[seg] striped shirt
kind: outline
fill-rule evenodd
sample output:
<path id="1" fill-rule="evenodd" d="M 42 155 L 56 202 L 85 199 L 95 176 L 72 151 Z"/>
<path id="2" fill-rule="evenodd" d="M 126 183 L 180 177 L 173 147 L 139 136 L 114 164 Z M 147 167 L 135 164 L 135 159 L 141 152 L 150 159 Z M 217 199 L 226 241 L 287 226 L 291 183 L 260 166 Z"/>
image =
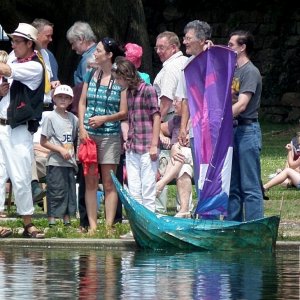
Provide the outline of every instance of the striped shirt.
<path id="1" fill-rule="evenodd" d="M 122 87 L 114 83 L 111 92 L 108 96 L 107 92 L 108 86 L 100 85 L 97 91 L 96 82 L 94 78 L 92 78 L 89 84 L 87 95 L 87 106 L 84 118 L 84 124 L 87 131 L 90 134 L 101 136 L 108 136 L 113 135 L 115 136 L 120 134 L 120 121 L 106 122 L 101 126 L 97 128 L 92 128 L 88 122 L 90 117 L 98 115 L 98 116 L 105 115 L 111 115 L 119 112 L 120 108 L 121 93 Z M 87 72 L 84 77 L 84 82 L 88 82 L 90 76 L 90 72 Z"/>

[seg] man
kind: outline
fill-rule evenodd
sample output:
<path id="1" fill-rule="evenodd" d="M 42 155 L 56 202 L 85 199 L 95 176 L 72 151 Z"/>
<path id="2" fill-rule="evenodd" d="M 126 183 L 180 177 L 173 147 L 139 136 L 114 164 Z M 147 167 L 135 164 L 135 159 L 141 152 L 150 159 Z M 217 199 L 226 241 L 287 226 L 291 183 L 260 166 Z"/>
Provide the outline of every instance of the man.
<path id="1" fill-rule="evenodd" d="M 52 42 L 53 30 L 53 24 L 47 20 L 43 19 L 36 19 L 31 23 L 38 31 L 37 40 L 41 48 L 40 51 L 42 55 L 47 71 L 47 78 L 50 82 L 50 86 L 49 90 L 45 91 L 44 100 L 44 111 L 49 111 L 53 110 L 53 105 L 52 100 L 51 89 L 55 89 L 60 83 L 58 79 L 58 64 L 52 52 L 48 48 L 49 43 Z M 38 175 L 40 169 L 44 169 L 47 167 L 42 165 L 47 162 L 44 156 L 37 156 L 36 153 L 41 153 L 34 150 L 34 157 L 32 167 L 32 190 L 33 200 L 35 203 L 40 201 L 44 198 L 46 194 L 45 190 L 40 187 L 39 181 L 40 177 Z M 35 146 L 39 144 L 35 143 L 34 144 Z"/>
<path id="2" fill-rule="evenodd" d="M 184 31 L 185 35 L 183 39 L 183 43 L 186 48 L 186 52 L 190 57 L 187 63 L 200 53 L 207 49 L 210 44 L 213 44 L 208 40 L 211 38 L 211 34 L 212 30 L 209 24 L 203 21 L 195 20 L 190 22 L 185 26 Z M 176 93 L 176 95 L 179 99 L 183 99 L 182 106 L 182 114 L 180 130 L 178 138 L 180 144 L 183 146 L 187 145 L 188 142 L 190 142 L 194 163 L 195 162 L 194 155 L 194 141 L 192 128 L 188 129 L 188 123 L 190 115 L 189 110 L 187 98 L 186 84 L 183 71 L 180 79 Z M 194 169 L 196 181 L 195 179 L 196 192 L 198 193 L 198 184 L 197 179 L 199 178 L 199 174 L 197 174 L 197 167 Z M 184 160 L 180 153 L 173 155 L 173 159 Z"/>
<path id="3" fill-rule="evenodd" d="M 181 73 L 181 71 L 187 60 L 187 58 L 180 50 L 180 42 L 178 36 L 173 32 L 166 31 L 161 33 L 157 36 L 155 49 L 160 59 L 163 64 L 162 68 L 155 78 L 153 85 L 157 92 L 160 104 L 161 119 L 165 122 L 172 118 L 174 111 L 172 104 L 175 97 L 175 93 Z M 161 213 L 165 213 L 167 210 L 167 188 L 164 188 L 163 193 L 156 200 L 156 210 Z"/>
<path id="4" fill-rule="evenodd" d="M 38 35 L 37 39 L 40 44 L 42 49 L 45 49 L 48 55 L 52 73 L 52 75 L 50 78 L 51 85 L 52 89 L 56 88 L 59 84 L 58 75 L 58 64 L 56 59 L 52 52 L 48 49 L 48 46 L 51 41 L 52 43 L 53 29 L 54 25 L 50 22 L 48 20 L 42 19 L 35 19 L 32 23 L 32 24 L 38 31 Z"/>
<path id="5" fill-rule="evenodd" d="M 242 221 L 249 221 L 263 217 L 263 197 L 261 187 L 261 175 L 260 154 L 262 143 L 260 126 L 258 122 L 258 110 L 260 105 L 262 86 L 262 80 L 260 72 L 253 64 L 250 59 L 254 46 L 254 38 L 248 31 L 234 31 L 230 36 L 228 46 L 237 52 L 237 62 L 233 82 L 239 82 L 233 86 L 237 87 L 233 90 L 233 96 L 237 98 L 232 108 L 234 118 L 234 132 L 233 159 L 229 200 L 228 215 L 229 220 Z"/>
<path id="6" fill-rule="evenodd" d="M 73 86 L 74 95 L 73 102 L 70 110 L 76 115 L 78 115 L 78 104 L 80 97 L 83 83 L 83 79 L 88 69 L 88 60 L 93 59 L 93 54 L 96 48 L 96 37 L 92 29 L 88 23 L 78 21 L 73 24 L 69 29 L 66 36 L 72 47 L 72 48 L 77 54 L 82 56 L 82 57 L 74 73 L 74 88 Z M 87 232 L 89 225 L 86 208 L 85 199 L 85 179 L 83 173 L 83 169 L 82 164 L 79 164 L 79 168 L 78 172 L 77 179 L 79 183 L 78 198 L 78 207 L 80 219 L 80 226 L 79 231 L 83 233 Z"/>
<path id="7" fill-rule="evenodd" d="M 78 21 L 71 26 L 67 32 L 67 38 L 73 49 L 77 54 L 82 56 L 80 61 L 74 74 L 74 83 L 75 85 L 79 84 L 83 82 L 83 78 L 88 68 L 88 60 L 93 58 L 93 54 L 96 49 L 96 37 L 92 29 L 88 23 Z"/>
<path id="8" fill-rule="evenodd" d="M 5 184 L 9 176 L 13 186 L 17 213 L 22 216 L 24 224 L 24 229 L 23 236 L 33 238 L 43 238 L 44 234 L 39 231 L 32 223 L 32 215 L 34 211 L 31 189 L 31 169 L 33 145 L 32 134 L 36 129 L 43 110 L 43 99 L 45 82 L 43 65 L 34 50 L 37 42 L 37 31 L 32 25 L 24 23 L 20 23 L 18 27 L 13 33 L 9 35 L 15 57 L 6 64 L 0 62 L 0 75 L 4 76 L 8 79 L 8 83 L 1 83 L 0 93 L 3 97 L 0 103 L 0 197 L 5 197 Z"/>
<path id="9" fill-rule="evenodd" d="M 163 64 L 162 68 L 155 78 L 153 85 L 157 92 L 159 98 L 160 104 L 161 117 L 164 122 L 171 118 L 174 111 L 172 104 L 175 97 L 175 94 L 178 83 L 180 77 L 181 71 L 187 60 L 187 58 L 180 50 L 180 42 L 178 36 L 173 32 L 166 31 L 159 34 L 156 39 L 156 45 L 155 49 L 160 59 Z"/>

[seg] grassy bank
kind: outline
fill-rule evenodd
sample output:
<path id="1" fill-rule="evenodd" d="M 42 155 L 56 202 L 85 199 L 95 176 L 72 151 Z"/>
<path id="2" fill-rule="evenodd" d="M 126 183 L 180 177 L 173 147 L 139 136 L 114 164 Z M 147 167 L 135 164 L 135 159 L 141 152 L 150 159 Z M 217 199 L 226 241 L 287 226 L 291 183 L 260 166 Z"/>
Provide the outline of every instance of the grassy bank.
<path id="1" fill-rule="evenodd" d="M 265 201 L 265 215 L 281 214 L 281 224 L 279 232 L 279 240 L 300 240 L 300 211 L 299 207 L 300 201 L 299 196 L 300 191 L 294 188 L 286 188 L 281 186 L 277 186 L 268 191 L 269 201 Z M 268 176 L 279 168 L 283 168 L 285 164 L 287 152 L 285 146 L 295 134 L 299 127 L 295 125 L 289 125 L 262 123 L 263 142 L 263 146 L 261 158 L 262 166 L 262 179 L 264 183 L 268 181 Z M 71 227 L 66 227 L 60 222 L 53 228 L 47 230 L 46 237 L 76 238 L 81 237 L 89 237 L 91 236 L 81 234 L 76 231 L 79 226 L 79 220 L 73 219 Z M 92 238 L 116 238 L 130 230 L 129 224 L 116 224 L 114 231 L 108 231 L 105 226 L 103 219 L 103 207 L 99 213 L 99 217 L 100 221 L 98 227 L 98 232 Z M 20 219 L 0 222 L 1 224 L 9 226 L 13 228 L 15 237 L 19 237 L 22 230 L 22 223 Z M 37 205 L 35 224 L 41 228 L 47 228 L 48 224 L 46 217 L 42 210 Z M 176 190 L 175 186 L 169 186 L 169 213 L 173 215 L 175 210 L 175 200 Z M 16 215 L 14 209 L 8 216 L 15 217 Z"/>

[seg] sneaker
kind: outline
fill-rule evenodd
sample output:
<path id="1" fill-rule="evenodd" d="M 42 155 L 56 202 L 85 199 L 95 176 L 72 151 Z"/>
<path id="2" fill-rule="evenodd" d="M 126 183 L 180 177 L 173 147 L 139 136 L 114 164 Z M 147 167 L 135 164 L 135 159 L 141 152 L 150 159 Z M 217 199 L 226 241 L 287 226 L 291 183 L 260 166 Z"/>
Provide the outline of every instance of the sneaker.
<path id="1" fill-rule="evenodd" d="M 269 179 L 271 179 L 278 175 L 278 174 L 282 172 L 282 169 L 278 169 L 277 168 L 276 173 L 273 173 L 268 176 Z"/>
<path id="2" fill-rule="evenodd" d="M 36 203 L 42 201 L 43 199 L 46 195 L 46 191 L 42 189 L 37 181 L 32 181 L 31 184 L 32 190 L 32 194 L 33 202 Z"/>
<path id="3" fill-rule="evenodd" d="M 270 179 L 274 178 L 277 174 L 278 173 L 273 173 L 269 175 L 268 178 Z"/>
<path id="4" fill-rule="evenodd" d="M 129 231 L 129 232 L 125 234 L 120 236 L 121 239 L 132 239 L 133 238 L 133 234 L 132 231 Z"/>

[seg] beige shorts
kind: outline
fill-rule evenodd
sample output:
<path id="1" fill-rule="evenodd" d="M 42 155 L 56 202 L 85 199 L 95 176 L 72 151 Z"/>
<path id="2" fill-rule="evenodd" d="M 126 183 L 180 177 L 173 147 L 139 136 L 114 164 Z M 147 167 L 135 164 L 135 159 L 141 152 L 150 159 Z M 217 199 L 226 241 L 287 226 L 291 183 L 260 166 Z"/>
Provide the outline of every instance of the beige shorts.
<path id="1" fill-rule="evenodd" d="M 90 135 L 90 139 L 91 137 L 95 142 L 97 146 L 98 163 L 101 164 L 119 164 L 120 160 L 121 150 L 121 141 L 120 136 L 111 136 L 107 137 L 92 135 Z"/>
<path id="2" fill-rule="evenodd" d="M 177 179 L 181 177 L 184 173 L 187 173 L 192 179 L 193 175 L 193 162 L 191 148 L 187 147 L 181 147 L 182 154 L 185 156 L 185 162 L 180 171 L 177 177 Z"/>

